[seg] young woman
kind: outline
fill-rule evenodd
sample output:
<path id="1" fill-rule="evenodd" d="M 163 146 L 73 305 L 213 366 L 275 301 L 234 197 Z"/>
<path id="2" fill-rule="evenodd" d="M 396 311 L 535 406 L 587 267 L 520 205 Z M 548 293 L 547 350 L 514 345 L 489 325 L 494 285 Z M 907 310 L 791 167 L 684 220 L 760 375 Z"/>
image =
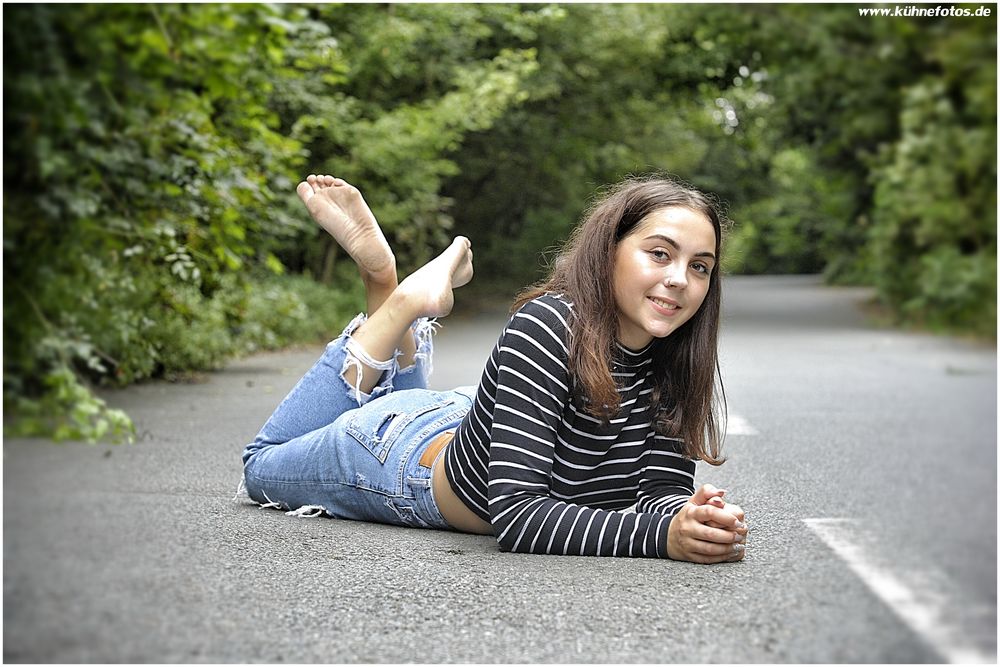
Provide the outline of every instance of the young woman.
<path id="1" fill-rule="evenodd" d="M 473 276 L 471 242 L 459 236 L 442 254 L 397 284 L 394 257 L 360 191 L 339 178 L 310 175 L 296 190 L 314 219 L 340 243 L 357 264 L 367 291 L 368 314 L 356 317 L 282 402 L 243 454 L 245 487 L 252 501 L 289 512 L 494 535 L 502 550 L 535 553 L 664 557 L 706 563 L 742 560 L 747 529 L 742 509 L 721 499 L 725 491 L 706 485 L 694 492 L 694 459 L 721 464 L 715 388 L 720 300 L 719 260 L 723 218 L 709 197 L 662 177 L 623 181 L 593 205 L 557 259 L 549 280 L 521 294 L 477 385 L 444 392 L 428 391 L 434 319 L 450 313 L 454 291 Z"/>

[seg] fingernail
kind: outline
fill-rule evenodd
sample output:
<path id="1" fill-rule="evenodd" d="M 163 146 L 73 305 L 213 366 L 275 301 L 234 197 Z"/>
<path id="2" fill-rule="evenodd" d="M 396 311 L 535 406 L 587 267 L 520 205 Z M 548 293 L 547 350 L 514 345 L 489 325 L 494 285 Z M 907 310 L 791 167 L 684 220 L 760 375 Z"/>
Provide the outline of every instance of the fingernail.
<path id="1" fill-rule="evenodd" d="M 735 529 L 740 530 L 746 529 L 746 525 L 743 521 L 737 520 L 735 524 Z"/>
<path id="2" fill-rule="evenodd" d="M 745 541 L 746 537 L 745 535 L 736 533 L 735 535 L 734 542 L 741 543 Z"/>
<path id="3" fill-rule="evenodd" d="M 739 553 L 744 551 L 745 549 L 745 545 L 741 544 L 733 544 L 732 549 L 733 553 Z"/>

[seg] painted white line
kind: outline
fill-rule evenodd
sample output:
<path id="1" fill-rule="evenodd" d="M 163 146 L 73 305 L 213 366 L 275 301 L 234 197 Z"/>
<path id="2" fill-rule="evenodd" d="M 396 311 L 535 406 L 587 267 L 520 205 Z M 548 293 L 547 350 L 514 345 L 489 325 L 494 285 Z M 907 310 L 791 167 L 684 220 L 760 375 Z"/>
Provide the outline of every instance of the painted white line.
<path id="1" fill-rule="evenodd" d="M 859 531 L 852 520 L 833 518 L 814 518 L 802 520 L 822 541 L 844 560 L 854 573 L 907 625 L 931 647 L 950 663 L 964 664 L 973 663 L 997 663 L 997 657 L 969 644 L 967 631 L 961 627 L 953 612 L 947 608 L 947 600 L 928 586 L 910 587 L 886 567 L 867 555 L 859 543 Z M 928 576 L 917 579 L 927 581 L 938 578 L 927 572 Z"/>
<path id="2" fill-rule="evenodd" d="M 745 435 L 747 436 L 758 435 L 758 431 L 744 418 L 738 415 L 731 414 L 727 416 L 726 435 Z"/>

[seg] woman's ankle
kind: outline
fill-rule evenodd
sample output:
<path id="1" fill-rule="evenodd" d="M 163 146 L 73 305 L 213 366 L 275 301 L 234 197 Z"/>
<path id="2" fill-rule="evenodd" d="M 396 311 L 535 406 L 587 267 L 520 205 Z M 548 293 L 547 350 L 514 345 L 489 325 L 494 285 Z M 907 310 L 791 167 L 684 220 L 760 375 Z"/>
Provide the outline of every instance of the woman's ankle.
<path id="1" fill-rule="evenodd" d="M 365 283 L 366 291 L 366 299 L 367 311 L 369 315 L 373 314 L 380 309 L 385 302 L 393 293 L 398 285 L 393 281 L 392 283 L 382 284 Z"/>
<path id="2" fill-rule="evenodd" d="M 361 277 L 366 289 L 369 293 L 381 293 L 383 301 L 398 285 L 398 280 L 395 260 L 393 256 L 390 264 L 376 272 L 369 271 L 360 267 L 359 270 Z"/>

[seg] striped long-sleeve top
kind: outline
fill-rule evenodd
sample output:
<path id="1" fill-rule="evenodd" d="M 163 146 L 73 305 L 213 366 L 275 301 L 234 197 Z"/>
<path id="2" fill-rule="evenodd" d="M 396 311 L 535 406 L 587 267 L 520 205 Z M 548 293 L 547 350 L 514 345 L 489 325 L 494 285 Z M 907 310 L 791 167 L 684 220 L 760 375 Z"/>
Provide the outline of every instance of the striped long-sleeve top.
<path id="1" fill-rule="evenodd" d="M 472 408 L 459 427 L 445 457 L 446 473 L 453 490 L 474 513 L 491 524 L 502 551 L 537 553 L 667 557 L 667 530 L 672 516 L 694 492 L 694 462 L 680 453 L 680 442 L 655 433 L 650 403 L 653 388 L 651 346 L 636 352 L 618 345 L 612 370 L 621 398 L 621 411 L 606 424 L 586 413 L 573 397 L 573 380 L 567 368 L 572 306 L 562 295 L 546 294 L 524 304 L 509 321 L 488 360 Z"/>

